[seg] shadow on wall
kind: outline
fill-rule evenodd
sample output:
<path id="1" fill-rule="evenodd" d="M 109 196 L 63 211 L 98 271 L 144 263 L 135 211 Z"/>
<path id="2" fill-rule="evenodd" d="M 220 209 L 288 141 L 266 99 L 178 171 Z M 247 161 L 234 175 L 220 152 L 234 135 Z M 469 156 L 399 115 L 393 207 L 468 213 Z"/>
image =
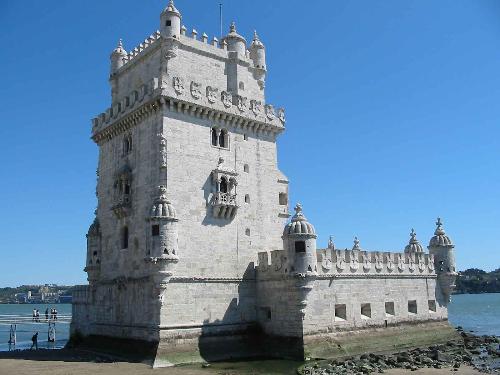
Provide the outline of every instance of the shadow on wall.
<path id="1" fill-rule="evenodd" d="M 211 321 L 207 319 L 203 321 L 202 333 L 198 341 L 198 347 L 201 357 L 206 361 L 229 360 L 239 358 L 243 358 L 262 357 L 266 354 L 261 350 L 262 338 L 262 334 L 256 320 L 256 292 L 254 264 L 252 261 L 248 266 L 238 286 L 238 297 L 233 298 L 229 304 L 222 318 Z"/>

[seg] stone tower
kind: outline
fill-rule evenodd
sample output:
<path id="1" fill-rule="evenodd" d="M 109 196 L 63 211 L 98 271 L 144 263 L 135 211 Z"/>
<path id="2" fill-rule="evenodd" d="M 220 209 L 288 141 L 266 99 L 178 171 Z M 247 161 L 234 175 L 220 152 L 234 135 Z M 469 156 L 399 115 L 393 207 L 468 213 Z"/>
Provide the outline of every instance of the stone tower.
<path id="1" fill-rule="evenodd" d="M 86 315 L 72 327 L 82 333 L 169 343 L 172 337 L 181 337 L 198 347 L 197 336 L 243 332 L 256 321 L 254 277 L 254 265 L 258 252 L 282 247 L 280 233 L 288 217 L 288 182 L 277 166 L 276 138 L 284 131 L 284 112 L 265 101 L 265 48 L 256 33 L 249 47 L 232 22 L 228 34 L 219 42 L 215 37 L 210 41 L 205 33 L 199 38 L 195 29 L 189 36 L 181 22 L 181 13 L 171 0 L 161 13 L 159 29 L 127 53 L 121 40 L 110 56 L 111 106 L 92 121 L 92 138 L 99 148 L 96 219 L 89 230 L 86 270 L 89 282 L 86 304 L 75 304 L 76 321 L 79 315 Z"/>

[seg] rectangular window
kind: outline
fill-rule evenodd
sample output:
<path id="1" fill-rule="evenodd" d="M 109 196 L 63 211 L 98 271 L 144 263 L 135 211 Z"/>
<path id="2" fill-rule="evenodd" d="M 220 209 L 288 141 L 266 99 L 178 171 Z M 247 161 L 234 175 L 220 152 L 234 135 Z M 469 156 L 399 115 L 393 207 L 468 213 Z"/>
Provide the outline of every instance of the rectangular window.
<path id="1" fill-rule="evenodd" d="M 395 316 L 395 313 L 394 302 L 385 302 L 385 311 L 386 317 L 393 316 Z"/>
<path id="2" fill-rule="evenodd" d="M 171 26 L 171 20 L 166 20 L 166 26 Z"/>
<path id="3" fill-rule="evenodd" d="M 159 225 L 152 225 L 151 230 L 152 228 L 152 236 L 159 236 L 160 232 L 160 230 Z"/>
<path id="4" fill-rule="evenodd" d="M 347 317 L 346 314 L 346 305 L 344 304 L 336 304 L 335 307 L 335 321 L 345 321 Z"/>
<path id="5" fill-rule="evenodd" d="M 288 201 L 287 194 L 282 192 L 283 193 L 279 193 L 279 204 L 282 205 L 287 205 L 288 203 Z"/>
<path id="6" fill-rule="evenodd" d="M 371 314 L 371 304 L 367 303 L 363 303 L 362 305 L 361 303 L 361 318 L 364 319 L 371 319 L 372 315 Z"/>
<path id="7" fill-rule="evenodd" d="M 301 253 L 306 252 L 306 250 L 305 241 L 296 241 L 295 244 L 295 252 L 297 253 Z"/>
<path id="8" fill-rule="evenodd" d="M 409 314 L 417 314 L 417 304 L 416 300 L 409 300 L 408 303 L 408 310 Z"/>
<path id="9" fill-rule="evenodd" d="M 436 301 L 434 300 L 429 300 L 428 302 L 429 312 L 436 312 L 437 310 L 436 305 Z"/>

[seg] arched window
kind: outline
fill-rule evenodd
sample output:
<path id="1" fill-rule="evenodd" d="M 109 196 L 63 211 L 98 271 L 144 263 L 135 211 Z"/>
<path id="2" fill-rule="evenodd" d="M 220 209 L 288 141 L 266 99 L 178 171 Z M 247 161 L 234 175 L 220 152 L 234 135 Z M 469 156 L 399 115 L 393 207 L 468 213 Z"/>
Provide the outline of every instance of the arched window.
<path id="1" fill-rule="evenodd" d="M 219 136 L 219 147 L 225 148 L 227 147 L 226 143 L 227 139 L 227 131 L 223 129 L 220 133 Z"/>
<path id="2" fill-rule="evenodd" d="M 126 249 L 128 248 L 129 234 L 128 228 L 129 227 L 125 226 L 122 228 L 121 239 L 121 247 L 122 249 Z"/>
<path id="3" fill-rule="evenodd" d="M 131 152 L 132 148 L 132 137 L 129 133 L 129 135 L 126 135 L 123 141 L 123 154 L 126 155 Z"/>
<path id="4" fill-rule="evenodd" d="M 223 193 L 227 193 L 228 191 L 228 186 L 226 178 L 222 177 L 220 184 L 220 192 Z"/>
<path id="5" fill-rule="evenodd" d="M 213 146 L 217 146 L 217 140 L 218 142 L 217 135 L 217 130 L 214 128 L 212 128 L 211 131 L 211 138 L 212 144 Z"/>

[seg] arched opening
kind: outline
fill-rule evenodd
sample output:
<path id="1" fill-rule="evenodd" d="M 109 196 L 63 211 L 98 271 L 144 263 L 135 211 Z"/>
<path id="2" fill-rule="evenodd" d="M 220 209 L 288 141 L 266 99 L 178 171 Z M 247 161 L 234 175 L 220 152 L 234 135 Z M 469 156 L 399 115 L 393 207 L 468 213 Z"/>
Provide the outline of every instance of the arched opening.
<path id="1" fill-rule="evenodd" d="M 123 151 L 124 155 L 125 155 L 131 152 L 132 148 L 132 139 L 131 135 L 126 135 L 123 142 Z"/>
<path id="2" fill-rule="evenodd" d="M 128 247 L 129 237 L 129 233 L 127 225 L 122 228 L 121 239 L 121 248 L 123 249 L 127 249 Z"/>
<path id="3" fill-rule="evenodd" d="M 217 146 L 217 132 L 215 128 L 212 128 L 211 131 L 211 141 L 213 146 Z"/>
<path id="4" fill-rule="evenodd" d="M 226 178 L 222 177 L 221 179 L 220 186 L 220 192 L 223 193 L 227 193 L 228 191 L 228 184 Z"/>
<path id="5" fill-rule="evenodd" d="M 226 140 L 227 135 L 227 131 L 223 129 L 220 133 L 219 136 L 219 147 L 225 148 L 227 147 L 226 143 L 227 139 Z"/>

